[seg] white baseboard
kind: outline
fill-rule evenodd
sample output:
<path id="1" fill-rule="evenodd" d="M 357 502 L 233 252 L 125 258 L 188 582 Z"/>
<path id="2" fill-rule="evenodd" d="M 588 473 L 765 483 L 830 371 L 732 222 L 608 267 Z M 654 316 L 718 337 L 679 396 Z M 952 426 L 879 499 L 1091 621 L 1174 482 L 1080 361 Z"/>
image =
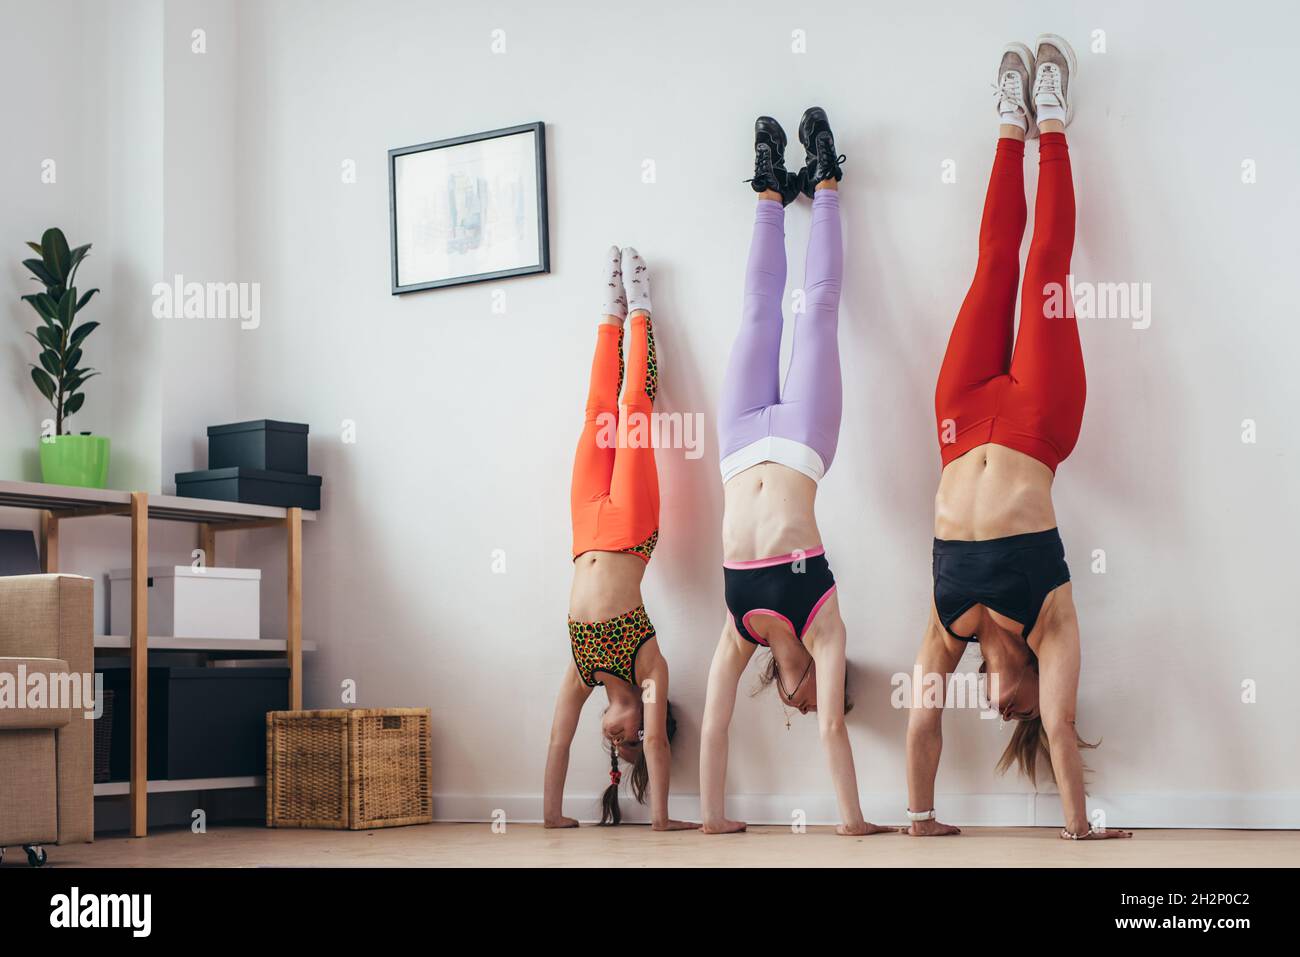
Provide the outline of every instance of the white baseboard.
<path id="1" fill-rule="evenodd" d="M 1205 792 L 1093 795 L 1087 800 L 1090 813 L 1103 812 L 1106 826 L 1129 828 L 1265 829 L 1300 830 L 1300 794 Z M 940 820 L 954 825 L 1004 827 L 1061 826 L 1064 820 L 1056 793 L 941 794 L 936 803 Z M 839 818 L 833 795 L 728 795 L 727 812 L 730 817 L 758 825 L 791 825 L 798 810 L 807 825 L 837 824 Z M 434 819 L 445 822 L 489 822 L 503 814 L 508 823 L 539 823 L 542 804 L 541 795 L 479 795 L 439 794 L 434 796 Z M 906 795 L 902 793 L 863 793 L 861 803 L 865 818 L 879 824 L 905 824 Z M 565 813 L 584 822 L 599 820 L 599 794 L 566 796 Z M 699 795 L 674 795 L 670 800 L 670 813 L 678 819 L 699 820 Z M 647 809 L 625 796 L 622 805 L 625 822 L 648 823 Z"/>

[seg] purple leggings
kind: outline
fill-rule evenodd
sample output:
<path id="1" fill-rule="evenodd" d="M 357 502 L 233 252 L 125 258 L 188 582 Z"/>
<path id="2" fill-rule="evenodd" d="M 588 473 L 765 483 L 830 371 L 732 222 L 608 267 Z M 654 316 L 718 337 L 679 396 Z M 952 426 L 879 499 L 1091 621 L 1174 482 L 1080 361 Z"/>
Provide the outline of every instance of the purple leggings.
<path id="1" fill-rule="evenodd" d="M 824 188 L 815 193 L 805 272 L 805 311 L 796 315 L 791 359 L 782 392 L 779 365 L 783 324 L 782 305 L 785 285 L 784 210 L 779 201 L 759 200 L 746 275 L 742 321 L 732 351 L 721 398 L 719 426 L 720 454 L 726 480 L 728 457 L 751 445 L 773 439 L 788 440 L 767 445 L 788 447 L 788 441 L 811 449 L 820 460 L 822 474 L 829 469 L 837 446 L 842 410 L 842 389 L 837 330 L 843 263 L 838 192 Z M 775 454 L 768 461 L 782 461 Z"/>

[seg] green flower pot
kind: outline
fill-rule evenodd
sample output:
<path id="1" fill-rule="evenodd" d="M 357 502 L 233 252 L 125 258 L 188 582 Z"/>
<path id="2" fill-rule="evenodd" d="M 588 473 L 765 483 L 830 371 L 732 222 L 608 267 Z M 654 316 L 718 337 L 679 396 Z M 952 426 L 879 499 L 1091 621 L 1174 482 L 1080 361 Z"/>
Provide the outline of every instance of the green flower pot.
<path id="1" fill-rule="evenodd" d="M 107 437 L 91 435 L 61 435 L 42 440 L 39 449 L 42 477 L 45 483 L 62 485 L 97 488 L 105 487 L 109 467 L 110 441 Z"/>

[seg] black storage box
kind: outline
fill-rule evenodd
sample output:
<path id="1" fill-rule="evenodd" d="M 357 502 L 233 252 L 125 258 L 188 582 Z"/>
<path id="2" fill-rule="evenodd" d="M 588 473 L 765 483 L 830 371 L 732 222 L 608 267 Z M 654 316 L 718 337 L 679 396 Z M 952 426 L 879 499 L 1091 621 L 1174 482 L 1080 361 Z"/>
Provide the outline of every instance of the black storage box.
<path id="1" fill-rule="evenodd" d="M 148 667 L 148 748 L 147 775 L 150 780 L 184 780 L 202 778 L 263 775 L 266 767 L 266 712 L 288 709 L 288 667 Z M 110 755 L 110 778 L 115 781 L 128 780 L 130 767 L 131 711 L 129 704 L 129 667 L 103 668 L 105 689 L 114 691 L 114 714 Z"/>
<path id="2" fill-rule="evenodd" d="M 0 529 L 0 576 L 11 576 L 39 574 L 41 570 L 34 533 L 21 529 Z"/>
<path id="3" fill-rule="evenodd" d="M 280 507 L 299 507 L 311 510 L 320 510 L 321 476 L 259 470 L 240 467 L 230 467 L 179 473 L 175 477 L 177 495 L 181 496 Z"/>
<path id="4" fill-rule="evenodd" d="M 238 467 L 256 470 L 278 471 L 305 475 L 308 471 L 308 425 L 263 419 L 208 427 L 208 469 L 221 469 Z"/>
<path id="5" fill-rule="evenodd" d="M 96 671 L 103 674 L 103 694 L 113 696 L 114 712 L 109 741 L 109 781 L 119 781 L 130 780 L 130 728 L 132 720 L 130 701 L 130 669 L 124 662 L 116 661 L 109 663 L 96 661 Z"/>

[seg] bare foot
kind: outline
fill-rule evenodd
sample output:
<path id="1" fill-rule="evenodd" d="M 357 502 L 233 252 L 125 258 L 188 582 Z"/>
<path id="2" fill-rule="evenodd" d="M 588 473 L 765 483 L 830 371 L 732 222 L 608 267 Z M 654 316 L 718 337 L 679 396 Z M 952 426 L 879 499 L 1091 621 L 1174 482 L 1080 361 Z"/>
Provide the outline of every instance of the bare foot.
<path id="1" fill-rule="evenodd" d="M 1065 840 L 1100 840 L 1132 838 L 1134 833 L 1117 829 L 1110 829 L 1092 830 L 1086 835 L 1076 838 L 1072 838 L 1068 837 L 1066 832 L 1063 828 L 1059 836 Z"/>
<path id="2" fill-rule="evenodd" d="M 880 826 L 867 822 L 853 825 L 847 825 L 841 824 L 836 826 L 836 834 L 843 836 L 865 836 L 883 833 L 896 833 L 895 827 Z"/>
<path id="3" fill-rule="evenodd" d="M 671 819 L 664 822 L 656 822 L 651 825 L 653 831 L 670 831 L 691 830 L 701 828 L 699 823 L 680 821 Z"/>
<path id="4" fill-rule="evenodd" d="M 701 827 L 702 833 L 709 834 L 723 834 L 744 832 L 748 826 L 743 822 L 734 821 L 726 819 L 716 822 L 705 822 Z"/>
<path id="5" fill-rule="evenodd" d="M 575 819 L 564 817 L 546 820 L 544 823 L 544 828 L 548 829 L 571 828 L 575 828 L 579 826 L 579 822 Z"/>
<path id="6" fill-rule="evenodd" d="M 909 828 L 903 828 L 902 833 L 917 837 L 936 837 L 957 835 L 961 833 L 959 827 L 943 824 L 935 819 L 930 820 L 913 822 Z"/>

